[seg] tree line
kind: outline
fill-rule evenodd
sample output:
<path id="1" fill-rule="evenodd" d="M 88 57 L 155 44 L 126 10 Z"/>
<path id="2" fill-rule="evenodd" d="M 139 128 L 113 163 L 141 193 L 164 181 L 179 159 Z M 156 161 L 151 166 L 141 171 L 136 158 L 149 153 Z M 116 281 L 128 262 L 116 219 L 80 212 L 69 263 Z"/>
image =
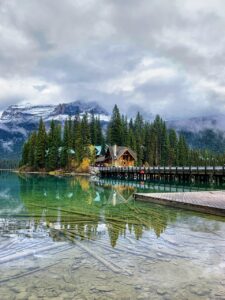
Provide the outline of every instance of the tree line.
<path id="1" fill-rule="evenodd" d="M 149 122 L 145 121 L 140 113 L 137 113 L 136 117 L 128 120 L 127 116 L 121 114 L 117 105 L 114 106 L 111 119 L 105 131 L 103 129 L 99 118 L 92 115 L 90 119 L 87 114 L 66 120 L 63 127 L 60 123 L 52 120 L 48 132 L 42 119 L 40 121 L 38 131 L 32 133 L 24 145 L 22 155 L 20 166 L 28 166 L 35 170 L 45 169 L 48 170 L 55 170 L 59 168 L 68 169 L 74 167 L 78 167 L 86 158 L 89 163 L 94 163 L 96 154 L 94 145 L 101 146 L 101 155 L 105 155 L 106 145 L 117 145 L 129 147 L 137 153 L 137 165 L 156 166 L 212 165 L 224 163 L 224 155 L 216 154 L 206 150 L 193 149 L 188 145 L 185 137 L 181 134 L 177 134 L 174 129 L 168 129 L 165 122 L 158 115 L 153 122 Z"/>
<path id="2" fill-rule="evenodd" d="M 103 150 L 105 147 L 105 143 L 100 121 L 101 120 L 93 115 L 89 122 L 88 117 L 86 113 L 82 118 L 78 116 L 73 119 L 70 118 L 66 120 L 63 127 L 59 122 L 52 120 L 50 124 L 50 128 L 47 133 L 46 127 L 42 119 L 40 120 L 38 130 L 33 132 L 23 146 L 22 157 L 20 164 L 20 166 L 27 166 L 34 170 L 40 170 L 44 169 L 49 171 L 63 168 L 64 169 L 69 169 L 72 167 L 78 167 L 86 157 L 90 163 L 93 163 L 95 158 L 95 149 L 93 145 L 102 145 Z"/>
<path id="3" fill-rule="evenodd" d="M 187 166 L 191 165 L 195 166 L 223 164 L 224 162 L 224 154 L 219 154 L 215 152 L 203 149 L 191 148 L 183 134 L 177 134 L 174 129 L 167 128 L 165 121 L 164 121 L 158 114 L 153 122 L 149 122 L 145 121 L 140 113 L 137 113 L 136 118 L 128 120 L 127 116 L 121 115 L 117 106 L 115 106 L 112 115 L 107 131 L 107 143 L 112 145 L 115 144 L 128 146 L 137 153 L 137 165 L 162 166 Z"/>
<path id="4" fill-rule="evenodd" d="M 10 169 L 12 170 L 17 168 L 19 163 L 18 160 L 14 159 L 0 159 L 0 169 Z"/>

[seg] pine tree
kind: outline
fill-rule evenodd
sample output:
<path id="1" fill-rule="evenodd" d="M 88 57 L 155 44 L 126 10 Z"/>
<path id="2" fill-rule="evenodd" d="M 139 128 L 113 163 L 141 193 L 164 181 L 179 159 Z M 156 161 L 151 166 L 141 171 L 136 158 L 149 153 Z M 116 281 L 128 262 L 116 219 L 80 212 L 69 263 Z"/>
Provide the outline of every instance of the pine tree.
<path id="1" fill-rule="evenodd" d="M 63 139 L 61 153 L 60 161 L 61 163 L 61 167 L 64 168 L 68 167 L 69 159 L 68 155 L 69 151 L 69 127 L 68 120 L 66 120 L 64 126 Z"/>
<path id="2" fill-rule="evenodd" d="M 132 150 L 133 148 L 133 151 L 137 152 L 137 145 L 135 135 L 133 131 L 132 126 L 131 128 L 129 124 L 128 135 L 128 145 Z"/>
<path id="3" fill-rule="evenodd" d="M 101 150 L 100 156 L 101 155 L 105 155 L 106 151 L 106 146 L 105 139 L 106 138 L 102 137 Z"/>
<path id="4" fill-rule="evenodd" d="M 52 120 L 51 122 L 49 134 L 48 132 L 48 140 L 47 165 L 46 163 L 48 171 L 49 170 L 53 170 L 57 169 L 58 165 L 58 161 L 59 157 L 58 156 L 59 152 L 59 147 L 58 142 L 59 144 L 58 137 L 59 132 L 58 134 L 56 123 Z"/>
<path id="5" fill-rule="evenodd" d="M 157 165 L 157 160 L 156 156 L 157 152 L 156 146 L 157 148 L 157 139 L 155 127 L 154 128 L 153 124 L 147 124 L 146 129 L 146 138 L 145 136 L 146 143 L 145 156 L 145 160 L 150 166 L 154 166 Z"/>
<path id="6" fill-rule="evenodd" d="M 168 165 L 169 159 L 169 155 L 170 145 L 169 138 L 167 130 L 165 123 L 165 122 L 162 123 L 161 136 L 161 165 L 166 166 Z"/>
<path id="7" fill-rule="evenodd" d="M 84 150 L 83 137 L 81 131 L 81 123 L 77 118 L 74 123 L 74 133 L 75 139 L 74 143 L 75 153 L 76 162 L 80 164 L 85 155 L 84 154 Z"/>
<path id="8" fill-rule="evenodd" d="M 174 129 L 170 129 L 169 132 L 169 142 L 170 148 L 169 146 L 168 160 L 168 164 L 171 166 L 175 166 L 177 165 L 177 161 L 178 149 L 177 151 L 178 142 L 177 135 Z"/>
<path id="9" fill-rule="evenodd" d="M 82 119 L 81 124 L 81 134 L 83 143 L 83 153 L 82 158 L 90 156 L 89 155 L 89 147 L 91 143 L 90 130 L 90 128 L 88 122 L 88 118 L 87 114 L 85 114 Z"/>
<path id="10" fill-rule="evenodd" d="M 29 158 L 28 160 L 29 156 L 30 148 L 29 140 L 25 142 L 23 146 L 22 153 L 22 158 L 20 164 L 20 166 L 24 166 L 28 164 Z"/>
<path id="11" fill-rule="evenodd" d="M 189 151 L 185 138 L 181 135 L 179 136 L 178 147 L 178 165 L 180 166 L 184 166 L 188 164 L 189 162 Z"/>
<path id="12" fill-rule="evenodd" d="M 45 126 L 43 121 L 41 117 L 39 124 L 39 127 L 37 135 L 36 145 L 35 154 L 35 166 L 37 169 L 41 169 L 45 168 L 46 156 L 46 149 L 47 139 Z"/>
<path id="13" fill-rule="evenodd" d="M 102 131 L 101 123 L 100 118 L 97 118 L 96 121 L 96 143 L 92 145 L 102 145 L 104 142 L 105 144 L 105 142 Z"/>
<path id="14" fill-rule="evenodd" d="M 128 124 L 127 117 L 123 115 L 122 116 L 121 120 L 122 130 L 122 135 L 121 133 L 122 138 L 121 145 L 126 146 L 128 146 L 129 141 L 127 140 L 129 139 L 128 134 Z"/>
<path id="15" fill-rule="evenodd" d="M 107 142 L 112 145 L 116 144 L 118 145 L 122 145 L 122 124 L 121 117 L 119 109 L 117 105 L 115 105 L 113 109 L 112 116 L 110 122 L 108 126 L 107 137 Z"/>
<path id="16" fill-rule="evenodd" d="M 94 115 L 95 114 L 92 114 L 90 124 L 90 140 L 92 145 L 97 145 L 97 124 L 96 119 Z"/>
<path id="17" fill-rule="evenodd" d="M 69 117 L 68 124 L 68 143 L 67 147 L 68 145 L 68 150 L 72 150 L 73 148 L 73 122 L 71 118 L 72 117 Z"/>
<path id="18" fill-rule="evenodd" d="M 30 137 L 28 141 L 29 145 L 29 147 L 28 162 L 29 166 L 34 167 L 35 163 L 35 152 L 37 140 L 37 133 L 35 132 L 33 132 Z"/>

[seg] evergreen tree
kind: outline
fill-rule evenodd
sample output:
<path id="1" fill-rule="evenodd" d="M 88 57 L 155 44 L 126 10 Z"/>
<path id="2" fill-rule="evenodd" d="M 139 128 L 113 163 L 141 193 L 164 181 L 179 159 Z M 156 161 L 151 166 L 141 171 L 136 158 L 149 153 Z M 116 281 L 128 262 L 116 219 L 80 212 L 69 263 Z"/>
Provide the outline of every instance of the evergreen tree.
<path id="1" fill-rule="evenodd" d="M 61 160 L 60 158 L 61 163 L 61 167 L 64 168 L 68 167 L 69 158 L 68 153 L 69 155 L 69 125 L 68 120 L 66 120 L 64 126 L 63 139 L 61 153 Z"/>
<path id="2" fill-rule="evenodd" d="M 166 166 L 168 165 L 169 151 L 170 146 L 169 142 L 169 138 L 165 123 L 165 122 L 162 123 L 161 136 L 161 165 Z"/>
<path id="3" fill-rule="evenodd" d="M 46 160 L 48 170 L 53 170 L 57 169 L 58 165 L 59 155 L 59 138 L 58 136 L 59 132 L 58 132 L 56 123 L 53 120 L 51 121 L 50 130 L 48 134 L 48 143 L 47 158 L 47 162 Z"/>
<path id="4" fill-rule="evenodd" d="M 177 157 L 178 153 L 177 148 L 178 144 L 177 135 L 174 129 L 170 129 L 169 132 L 169 144 L 168 161 L 168 165 L 172 166 L 176 166 L 177 164 Z"/>
<path id="5" fill-rule="evenodd" d="M 102 136 L 101 150 L 100 156 L 101 155 L 103 155 L 104 156 L 106 152 L 106 147 L 105 138 Z"/>
<path id="6" fill-rule="evenodd" d="M 87 157 L 89 157 L 89 147 L 91 143 L 90 128 L 88 122 L 88 118 L 87 114 L 85 114 L 82 119 L 81 124 L 81 132 L 83 148 L 83 153 L 82 158 Z"/>
<path id="7" fill-rule="evenodd" d="M 110 145 L 114 145 L 114 144 L 118 145 L 122 145 L 123 138 L 122 135 L 122 124 L 121 117 L 119 109 L 117 105 L 115 105 L 113 109 L 112 116 L 110 122 L 108 126 L 107 135 L 107 141 Z"/>
<path id="8" fill-rule="evenodd" d="M 189 162 L 189 150 L 184 137 L 181 135 L 179 136 L 178 147 L 178 165 L 180 166 L 184 166 L 188 164 Z"/>
<path id="9" fill-rule="evenodd" d="M 90 124 L 90 136 L 91 144 L 93 145 L 97 145 L 97 134 L 98 136 L 97 129 L 97 124 L 96 119 L 94 115 L 95 114 L 92 114 Z"/>
<path id="10" fill-rule="evenodd" d="M 128 124 L 127 117 L 123 115 L 122 114 L 121 123 L 122 132 L 121 137 L 122 135 L 121 145 L 126 146 L 128 146 L 129 141 L 128 130 L 129 132 L 128 128 Z"/>
<path id="11" fill-rule="evenodd" d="M 22 153 L 22 158 L 20 164 L 20 166 L 24 166 L 28 164 L 29 160 L 29 156 L 30 148 L 29 140 L 25 142 L 23 146 Z"/>
<path id="12" fill-rule="evenodd" d="M 45 125 L 41 117 L 39 124 L 39 127 L 37 135 L 36 145 L 35 154 L 35 166 L 38 170 L 39 169 L 45 168 L 46 148 L 47 143 L 47 139 Z"/>
<path id="13" fill-rule="evenodd" d="M 28 161 L 28 165 L 32 167 L 33 166 L 35 165 L 35 152 L 37 140 L 37 133 L 35 132 L 33 132 L 30 137 L 28 141 L 29 147 Z"/>
<path id="14" fill-rule="evenodd" d="M 128 145 L 132 150 L 133 148 L 133 151 L 137 152 L 137 145 L 135 135 L 133 131 L 132 126 L 131 128 L 129 124 L 128 135 Z"/>
<path id="15" fill-rule="evenodd" d="M 145 137 L 146 145 L 144 158 L 146 163 L 151 166 L 155 165 L 154 164 L 154 143 L 155 145 L 154 140 L 155 135 L 152 133 L 154 133 L 152 125 L 148 124 L 146 124 L 145 135 Z"/>
<path id="16" fill-rule="evenodd" d="M 105 143 L 104 137 L 102 131 L 101 123 L 100 118 L 96 118 L 96 143 L 92 145 L 103 145 L 101 144 Z"/>
<path id="17" fill-rule="evenodd" d="M 74 120 L 73 133 L 74 139 L 74 143 L 75 157 L 76 161 L 78 164 L 81 163 L 81 162 L 83 158 L 83 139 L 81 131 L 81 123 L 79 118 L 75 118 Z"/>

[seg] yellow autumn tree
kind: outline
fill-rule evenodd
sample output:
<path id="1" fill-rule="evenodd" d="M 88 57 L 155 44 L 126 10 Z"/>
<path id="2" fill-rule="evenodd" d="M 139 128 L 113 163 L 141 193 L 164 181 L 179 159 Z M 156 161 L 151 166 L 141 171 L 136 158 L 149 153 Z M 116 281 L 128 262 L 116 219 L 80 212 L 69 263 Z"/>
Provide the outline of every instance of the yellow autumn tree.
<path id="1" fill-rule="evenodd" d="M 83 159 L 80 165 L 77 169 L 78 172 L 84 173 L 88 173 L 89 171 L 90 163 L 90 159 L 88 158 L 83 158 Z"/>

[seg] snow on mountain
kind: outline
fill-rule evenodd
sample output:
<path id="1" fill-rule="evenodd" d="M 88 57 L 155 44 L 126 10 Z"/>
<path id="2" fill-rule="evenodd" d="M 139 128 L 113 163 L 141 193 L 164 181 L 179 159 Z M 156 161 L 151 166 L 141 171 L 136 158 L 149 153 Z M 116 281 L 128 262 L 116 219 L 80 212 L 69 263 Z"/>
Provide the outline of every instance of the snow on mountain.
<path id="1" fill-rule="evenodd" d="M 0 122 L 4 123 L 8 123 L 19 124 L 25 122 L 35 122 L 39 121 L 41 117 L 44 119 L 53 111 L 55 107 L 53 106 L 34 106 L 15 105 L 11 106 L 3 112 L 1 118 L 0 117 Z"/>
<path id="2" fill-rule="evenodd" d="M 3 150 L 7 152 L 13 152 L 13 141 L 2 141 L 0 140 Z"/>
<path id="3" fill-rule="evenodd" d="M 82 103 L 80 100 L 75 102 L 56 105 L 37 106 L 27 105 L 15 105 L 11 106 L 3 112 L 0 121 L 0 127 L 2 123 L 3 124 L 21 124 L 25 122 L 29 122 L 34 123 L 39 122 L 40 118 L 47 122 L 47 121 L 56 120 L 63 121 L 71 117 L 78 115 L 83 116 L 86 112 L 90 116 L 93 114 L 100 117 L 101 120 L 105 121 L 109 121 L 109 116 L 108 112 L 101 107 L 95 102 L 86 103 Z"/>
<path id="4" fill-rule="evenodd" d="M 76 101 L 71 103 L 65 103 L 57 105 L 39 105 L 34 106 L 30 104 L 20 105 L 14 105 L 10 106 L 4 111 L 2 113 L 0 117 L 0 150 L 1 158 L 7 158 L 10 153 L 11 159 L 13 154 L 17 159 L 19 153 L 20 155 L 22 145 L 30 132 L 37 129 L 40 118 L 42 118 L 48 127 L 51 120 L 55 120 L 64 123 L 67 118 L 72 117 L 79 115 L 82 119 L 82 117 L 86 112 L 89 118 L 93 114 L 100 119 L 103 124 L 109 122 L 110 116 L 107 111 L 95 102 L 88 102 Z"/>

